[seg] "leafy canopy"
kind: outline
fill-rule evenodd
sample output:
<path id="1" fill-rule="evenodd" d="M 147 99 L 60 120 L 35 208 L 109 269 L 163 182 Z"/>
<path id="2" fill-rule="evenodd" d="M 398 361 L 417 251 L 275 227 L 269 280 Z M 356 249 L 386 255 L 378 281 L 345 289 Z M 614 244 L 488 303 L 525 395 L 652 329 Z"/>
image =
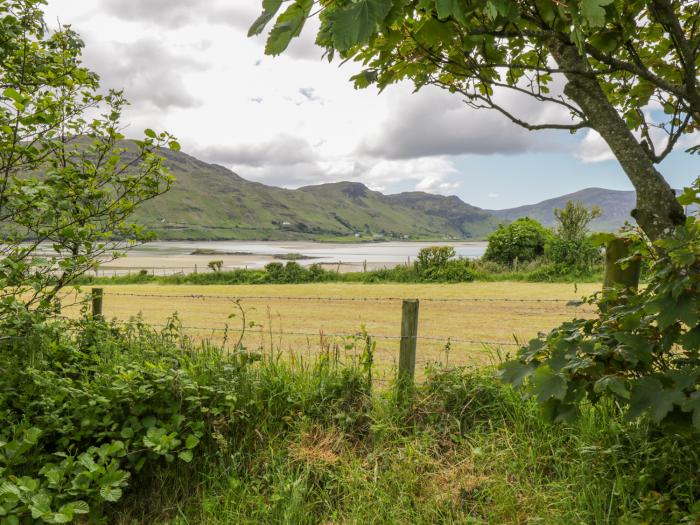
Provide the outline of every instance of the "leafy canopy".
<path id="1" fill-rule="evenodd" d="M 532 341 L 518 352 L 517 358 L 505 364 L 502 370 L 502 377 L 516 386 L 525 385 L 528 392 L 542 404 L 549 416 L 556 420 L 566 419 L 576 415 L 582 401 L 596 402 L 611 398 L 624 407 L 631 418 L 647 415 L 654 423 L 660 423 L 674 430 L 694 428 L 700 432 L 700 271 L 700 218 L 690 217 L 668 239 L 656 241 L 661 251 L 647 244 L 643 237 L 632 238 L 637 246 L 634 257 L 642 257 L 650 267 L 647 286 L 637 294 L 620 290 L 590 299 L 591 303 L 600 306 L 599 316 L 593 319 L 582 319 L 565 323 L 544 337 Z M 700 182 L 696 182 L 695 187 L 687 189 L 680 200 L 685 205 L 700 204 Z"/>
<path id="2" fill-rule="evenodd" d="M 319 10 L 321 23 L 316 42 L 331 60 L 335 55 L 362 63 L 364 70 L 353 78 L 358 88 L 376 84 L 380 89 L 407 78 L 419 88 L 429 84 L 464 94 L 471 105 L 496 109 L 515 122 L 530 129 L 553 128 L 575 130 L 590 126 L 587 114 L 557 88 L 557 79 L 563 75 L 595 78 L 630 129 L 637 132 L 651 161 L 660 162 L 671 150 L 681 136 L 696 131 L 700 112 L 700 92 L 697 81 L 700 58 L 700 13 L 696 1 L 646 0 L 619 1 L 605 0 L 322 0 L 293 0 L 277 18 L 269 36 L 266 52 L 275 55 L 283 52 L 292 38 L 299 35 L 315 4 Z M 545 123 L 528 122 L 498 101 L 504 91 L 515 91 L 551 105 L 572 118 Z M 264 0 L 263 13 L 250 29 L 250 35 L 261 33 L 284 5 L 280 0 Z M 578 70 L 558 63 L 555 49 L 557 43 L 574 45 L 583 59 Z M 653 104 L 663 109 L 650 115 L 648 108 Z"/>
<path id="3" fill-rule="evenodd" d="M 83 42 L 68 26 L 49 33 L 43 21 L 42 0 L 5 0 L 0 3 L 0 207 L 0 230 L 3 241 L 0 249 L 0 321 L 6 321 L 19 311 L 50 312 L 59 308 L 58 293 L 77 277 L 103 260 L 117 256 L 123 248 L 151 238 L 144 228 L 129 221 L 129 217 L 140 204 L 168 190 L 172 180 L 156 151 L 165 145 L 177 150 L 180 146 L 169 134 L 146 130 L 143 141 L 126 143 L 120 131 L 120 116 L 126 101 L 120 92 L 101 93 L 97 76 L 81 64 Z M 20 334 L 24 328 L 16 325 Z"/>

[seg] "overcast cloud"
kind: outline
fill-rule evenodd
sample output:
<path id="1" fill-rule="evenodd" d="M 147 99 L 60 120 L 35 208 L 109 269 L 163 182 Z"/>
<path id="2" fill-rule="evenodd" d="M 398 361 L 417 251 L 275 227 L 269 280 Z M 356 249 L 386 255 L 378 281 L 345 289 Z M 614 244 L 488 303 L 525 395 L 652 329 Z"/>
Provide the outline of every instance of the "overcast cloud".
<path id="1" fill-rule="evenodd" d="M 127 136 L 138 137 L 144 128 L 165 129 L 178 136 L 185 150 L 204 160 L 228 166 L 245 178 L 287 187 L 343 180 L 358 181 L 385 192 L 420 190 L 448 194 L 457 192 L 464 200 L 494 207 L 494 195 L 504 195 L 496 180 L 483 182 L 484 172 L 497 172 L 508 157 L 536 155 L 567 155 L 573 163 L 595 166 L 611 157 L 604 142 L 593 133 L 531 133 L 519 128 L 497 113 L 467 108 L 459 96 L 428 88 L 414 95 L 409 84 L 391 87 L 380 95 L 373 89 L 355 90 L 347 79 L 360 69 L 352 63 L 339 67 L 321 60 L 322 51 L 313 44 L 318 21 L 314 20 L 283 56 L 273 58 L 264 55 L 264 37 L 246 38 L 247 29 L 260 12 L 259 0 L 48 0 L 47 20 L 72 24 L 86 41 L 85 63 L 100 75 L 106 88 L 123 88 L 131 104 L 124 117 Z M 557 107 L 545 107 L 530 100 L 506 98 L 505 102 L 533 122 L 566 121 L 569 117 Z M 503 206 L 538 200 L 527 192 L 527 173 L 517 173 L 523 190 Z M 559 178 L 560 184 L 551 184 L 551 191 L 561 193 L 558 187 L 576 189 L 590 185 L 585 179 L 569 180 Z M 490 159 L 487 169 L 482 161 L 472 169 L 465 158 Z"/>

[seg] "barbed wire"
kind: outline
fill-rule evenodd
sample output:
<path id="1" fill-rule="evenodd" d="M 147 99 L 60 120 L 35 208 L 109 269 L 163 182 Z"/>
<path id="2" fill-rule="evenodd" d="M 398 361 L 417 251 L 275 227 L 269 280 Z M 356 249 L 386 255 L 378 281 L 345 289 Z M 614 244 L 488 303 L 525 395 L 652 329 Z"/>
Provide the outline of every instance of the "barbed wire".
<path id="1" fill-rule="evenodd" d="M 155 298 L 207 299 L 238 300 L 265 300 L 269 299 L 284 300 L 348 302 L 368 302 L 401 301 L 407 299 L 402 297 L 348 297 L 326 296 L 289 296 L 237 295 L 193 294 L 152 294 L 117 292 L 106 291 L 105 296 L 113 296 Z M 457 303 L 462 302 L 498 302 L 521 303 L 545 303 L 564 304 L 571 307 L 583 306 L 588 303 L 576 299 L 518 298 L 493 298 L 471 297 L 464 297 L 460 298 L 417 298 L 423 302 Z"/>
<path id="2" fill-rule="evenodd" d="M 412 339 L 447 343 L 466 344 L 489 346 L 520 346 L 520 344 L 515 342 L 494 341 L 461 339 L 446 337 L 424 336 L 412 336 L 406 337 L 380 334 L 376 335 L 367 333 L 367 337 L 374 339 L 393 340 Z M 257 330 L 245 331 L 248 333 L 257 335 L 321 337 L 328 337 L 349 338 L 353 337 L 364 338 L 363 334 L 359 332 L 336 333 L 316 332 L 272 331 L 271 330 Z M 242 330 L 238 328 L 214 327 L 181 326 L 173 325 L 156 325 L 150 324 L 148 326 L 166 329 L 166 328 L 181 329 L 185 331 L 205 331 L 236 334 L 241 332 Z"/>

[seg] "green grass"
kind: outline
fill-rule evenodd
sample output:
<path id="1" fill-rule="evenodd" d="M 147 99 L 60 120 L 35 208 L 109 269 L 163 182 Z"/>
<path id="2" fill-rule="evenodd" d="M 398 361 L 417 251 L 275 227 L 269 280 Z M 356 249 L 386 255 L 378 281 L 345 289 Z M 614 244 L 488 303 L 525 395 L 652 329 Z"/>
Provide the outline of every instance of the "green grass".
<path id="1" fill-rule="evenodd" d="M 0 411 L 6 424 L 0 429 L 0 477 L 13 484 L 22 475 L 44 480 L 42 466 L 116 440 L 121 444 L 114 458 L 128 473 L 123 498 L 113 504 L 102 502 L 93 485 L 90 493 L 78 488 L 86 473 L 69 470 L 45 488 L 54 498 L 89 497 L 91 509 L 110 523 L 137 524 L 452 524 L 693 524 L 700 518 L 700 454 L 696 435 L 667 434 L 645 422 L 625 422 L 614 405 L 584 408 L 580 421 L 556 425 L 544 422 L 535 403 L 497 380 L 492 368 L 431 369 L 408 401 L 397 402 L 392 383 L 372 384 L 371 349 L 360 345 L 355 358 L 338 359 L 331 349 L 315 360 L 305 360 L 301 355 L 271 356 L 232 353 L 182 336 L 174 318 L 169 328 L 157 333 L 137 321 L 123 327 L 84 321 L 70 325 L 56 323 L 27 338 L 10 338 L 0 346 Z M 182 444 L 163 451 L 142 437 L 146 420 L 182 438 L 197 430 L 201 438 L 188 462 L 166 457 L 169 450 L 180 455 Z M 40 438 L 25 442 L 17 459 L 6 441 L 16 439 L 31 425 L 41 430 Z M 94 463 L 64 461 L 70 468 L 94 468 Z M 146 462 L 143 470 L 131 463 L 140 456 Z"/>
<path id="2" fill-rule="evenodd" d="M 429 381 L 418 389 L 413 406 L 399 407 L 390 392 L 379 392 L 357 404 L 354 412 L 332 414 L 330 424 L 313 415 L 326 412 L 323 399 L 313 395 L 313 377 L 284 366 L 267 369 L 260 377 L 261 387 L 269 396 L 270 412 L 238 445 L 203 463 L 196 478 L 173 478 L 172 473 L 157 478 L 155 485 L 136 495 L 120 518 L 123 523 L 358 524 L 513 523 L 572 524 L 694 523 L 700 509 L 691 510 L 700 492 L 698 469 L 700 457 L 693 437 L 664 436 L 645 425 L 622 422 L 613 407 L 587 411 L 577 424 L 557 427 L 544 422 L 534 405 L 494 379 L 489 370 L 434 371 Z M 303 407 L 287 414 L 289 395 L 303 397 Z"/>

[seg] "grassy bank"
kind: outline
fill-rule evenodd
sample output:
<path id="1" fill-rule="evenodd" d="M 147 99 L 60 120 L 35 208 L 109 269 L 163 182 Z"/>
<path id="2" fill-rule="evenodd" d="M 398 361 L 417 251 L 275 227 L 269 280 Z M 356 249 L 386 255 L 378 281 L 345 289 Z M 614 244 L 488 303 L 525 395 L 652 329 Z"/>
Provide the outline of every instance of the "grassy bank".
<path id="1" fill-rule="evenodd" d="M 391 385 L 376 385 L 370 373 L 371 347 L 342 362 L 329 355 L 312 362 L 260 358 L 248 352 L 226 353 L 183 337 L 174 326 L 157 333 L 143 325 L 105 327 L 86 323 L 44 329 L 27 341 L 1 342 L 0 409 L 5 423 L 0 431 L 0 503 L 5 513 L 44 519 L 59 511 L 80 518 L 83 511 L 111 523 L 148 524 L 240 523 L 301 524 L 354 523 L 579 524 L 695 523 L 699 517 L 700 459 L 695 436 L 665 435 L 645 423 L 631 424 L 620 418 L 614 406 L 584 410 L 584 417 L 575 424 L 553 425 L 544 422 L 534 404 L 494 378 L 492 369 L 431 369 L 408 405 L 396 402 Z M 10 486 L 25 486 L 15 498 Z"/>

